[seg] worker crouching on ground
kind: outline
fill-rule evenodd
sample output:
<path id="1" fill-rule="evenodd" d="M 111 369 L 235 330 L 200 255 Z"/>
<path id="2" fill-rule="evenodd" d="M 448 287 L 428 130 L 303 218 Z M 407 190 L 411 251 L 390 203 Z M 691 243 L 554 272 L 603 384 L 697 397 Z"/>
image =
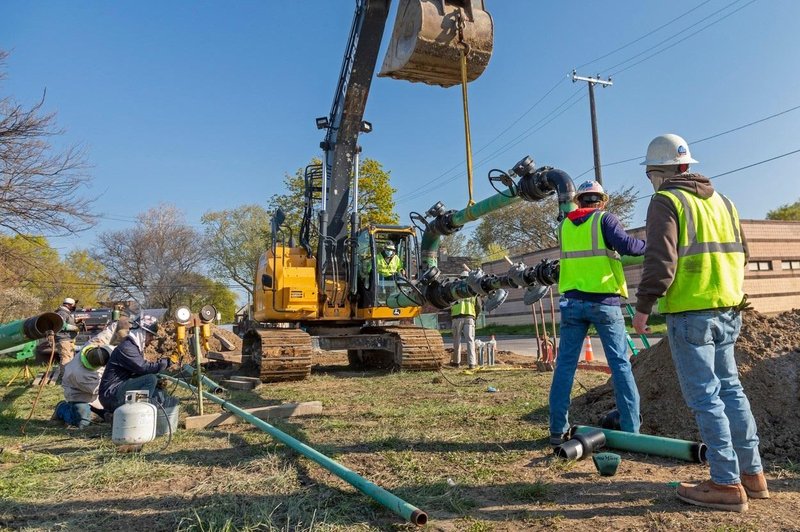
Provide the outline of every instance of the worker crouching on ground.
<path id="1" fill-rule="evenodd" d="M 113 350 L 100 384 L 100 402 L 107 411 L 112 412 L 125 402 L 125 392 L 132 390 L 147 390 L 151 398 L 160 398 L 156 395 L 158 379 L 157 374 L 170 366 L 169 358 L 163 358 L 153 363 L 146 361 L 143 354 L 145 349 L 156 337 L 158 329 L 157 320 L 151 316 L 145 315 L 131 322 L 130 334 Z"/>
<path id="2" fill-rule="evenodd" d="M 656 301 L 660 312 L 666 315 L 668 337 L 673 360 L 684 399 L 694 413 L 702 440 L 707 445 L 711 479 L 697 485 L 680 484 L 676 495 L 689 504 L 741 512 L 748 509 L 748 498 L 769 498 L 760 457 L 756 424 L 740 381 L 733 350 L 741 328 L 740 311 L 747 305 L 743 285 L 747 248 L 736 208 L 728 198 L 716 192 L 707 177 L 687 171 L 690 163 L 695 163 L 685 139 L 673 134 L 655 137 L 650 144 L 643 164 L 655 191 L 648 208 L 646 224 L 648 244 L 638 291 L 634 327 L 641 335 L 648 331 L 647 320 Z"/>
<path id="3" fill-rule="evenodd" d="M 477 358 L 475 340 L 475 319 L 480 314 L 481 304 L 476 295 L 475 297 L 460 299 L 451 307 L 453 343 L 453 353 L 451 361 L 451 366 L 460 367 L 461 357 L 461 345 L 462 335 L 465 341 L 468 360 L 468 365 L 469 369 L 473 369 L 477 367 Z M 461 273 L 461 278 L 465 278 L 470 274 L 467 270 Z"/>
<path id="4" fill-rule="evenodd" d="M 62 382 L 65 399 L 58 404 L 53 418 L 61 420 L 70 425 L 83 429 L 92 423 L 92 414 L 97 415 L 100 420 L 104 419 L 105 412 L 98 398 L 100 383 L 104 369 L 114 348 L 107 345 L 99 346 L 88 343 L 81 351 L 79 356 L 74 357 L 64 368 Z"/>
<path id="5" fill-rule="evenodd" d="M 594 325 L 600 338 L 611 373 L 617 408 L 620 414 L 620 424 L 623 431 L 638 433 L 640 424 L 639 409 L 639 395 L 627 354 L 627 339 L 624 319 L 620 308 L 621 298 L 627 298 L 627 287 L 619 255 L 640 256 L 645 252 L 645 241 L 628 236 L 619 220 L 612 214 L 604 211 L 608 198 L 601 185 L 593 180 L 579 185 L 575 197 L 578 209 L 569 213 L 559 228 L 560 258 L 559 291 L 562 295 L 559 303 L 561 316 L 559 349 L 549 398 L 551 446 L 561 444 L 569 427 L 568 411 L 575 372 L 589 326 Z"/>

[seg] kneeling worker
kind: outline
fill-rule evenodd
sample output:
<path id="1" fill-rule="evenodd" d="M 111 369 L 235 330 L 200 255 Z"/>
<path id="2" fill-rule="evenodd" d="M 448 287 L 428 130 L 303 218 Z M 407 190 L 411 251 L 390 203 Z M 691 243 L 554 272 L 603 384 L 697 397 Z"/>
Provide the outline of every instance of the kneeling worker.
<path id="1" fill-rule="evenodd" d="M 62 381 L 65 399 L 58 404 L 53 418 L 62 420 L 69 425 L 84 428 L 91 424 L 92 412 L 102 419 L 105 412 L 98 398 L 101 378 L 113 348 L 107 345 L 99 346 L 89 344 L 81 350 L 80 355 L 73 358 L 64 368 Z"/>
<path id="2" fill-rule="evenodd" d="M 112 412 L 124 403 L 126 392 L 132 390 L 147 390 L 151 398 L 155 397 L 158 380 L 157 374 L 169 367 L 170 363 L 169 358 L 162 358 L 157 362 L 146 362 L 143 351 L 157 337 L 158 325 L 157 321 L 153 316 L 145 315 L 131 322 L 129 335 L 113 350 L 100 384 L 100 402 L 107 411 Z"/>

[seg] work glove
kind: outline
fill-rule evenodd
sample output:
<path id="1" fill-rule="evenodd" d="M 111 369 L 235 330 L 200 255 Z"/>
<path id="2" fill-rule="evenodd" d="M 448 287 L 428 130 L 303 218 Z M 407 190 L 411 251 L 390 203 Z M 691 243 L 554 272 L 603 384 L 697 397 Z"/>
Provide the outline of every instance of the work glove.
<path id="1" fill-rule="evenodd" d="M 171 364 L 169 358 L 160 358 L 158 364 L 159 362 L 159 371 L 163 371 L 169 368 Z"/>

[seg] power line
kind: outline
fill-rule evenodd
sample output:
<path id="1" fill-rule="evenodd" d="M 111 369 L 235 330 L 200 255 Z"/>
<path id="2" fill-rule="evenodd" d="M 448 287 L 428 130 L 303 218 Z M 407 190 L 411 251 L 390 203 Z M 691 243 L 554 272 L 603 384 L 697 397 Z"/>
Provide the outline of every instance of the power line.
<path id="1" fill-rule="evenodd" d="M 674 18 L 660 26 L 621 46 L 590 61 L 576 67 L 576 70 L 580 69 L 612 55 L 642 40 L 666 27 L 693 12 L 712 0 L 705 0 L 693 8 Z"/>
<path id="2" fill-rule="evenodd" d="M 697 144 L 723 136 L 775 118 L 796 110 L 800 109 L 800 105 L 798 105 L 784 110 L 728 130 L 726 130 L 697 140 L 687 141 L 691 144 Z M 640 155 L 635 157 L 625 159 L 601 165 L 604 167 L 612 166 L 633 161 L 641 160 L 644 157 Z M 595 168 L 593 166 L 575 177 L 574 179 L 577 179 L 590 172 Z"/>
<path id="3" fill-rule="evenodd" d="M 681 40 L 671 44 L 636 62 L 622 69 L 613 72 L 610 76 L 616 76 L 623 72 L 624 72 L 668 50 L 710 27 L 718 23 L 732 15 L 754 3 L 757 0 L 750 0 L 749 2 L 692 33 L 688 35 Z M 736 0 L 736 1 L 716 12 L 715 14 L 737 3 L 743 0 Z M 610 70 L 625 63 L 624 62 L 607 69 Z M 697 25 L 697 23 L 683 30 L 683 31 Z M 644 52 L 649 51 L 655 47 L 652 47 Z M 705 20 L 710 17 L 706 17 L 700 21 Z"/>

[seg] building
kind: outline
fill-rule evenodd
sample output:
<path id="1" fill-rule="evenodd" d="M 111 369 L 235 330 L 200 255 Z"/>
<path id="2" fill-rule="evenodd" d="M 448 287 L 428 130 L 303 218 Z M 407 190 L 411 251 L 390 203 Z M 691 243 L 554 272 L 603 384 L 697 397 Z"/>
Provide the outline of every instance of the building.
<path id="1" fill-rule="evenodd" d="M 744 289 L 755 310 L 769 315 L 800 307 L 800 221 L 742 220 L 742 229 L 748 244 L 750 256 L 745 277 Z M 511 290 L 505 304 L 485 317 L 487 324 L 515 325 L 532 323 L 531 307 L 523 304 L 523 289 Z M 521 261 L 531 266 L 546 258 L 555 259 L 559 257 L 559 249 L 555 247 L 512 257 L 515 262 Z M 641 278 L 641 264 L 624 267 L 631 303 L 634 307 L 636 290 Z M 483 268 L 487 273 L 502 274 L 508 270 L 508 264 L 504 259 L 484 264 Z M 552 288 L 556 320 L 560 320 L 557 286 Z M 550 295 L 541 300 L 548 320 L 550 315 Z M 641 227 L 628 232 L 635 236 L 644 239 L 645 229 Z"/>

